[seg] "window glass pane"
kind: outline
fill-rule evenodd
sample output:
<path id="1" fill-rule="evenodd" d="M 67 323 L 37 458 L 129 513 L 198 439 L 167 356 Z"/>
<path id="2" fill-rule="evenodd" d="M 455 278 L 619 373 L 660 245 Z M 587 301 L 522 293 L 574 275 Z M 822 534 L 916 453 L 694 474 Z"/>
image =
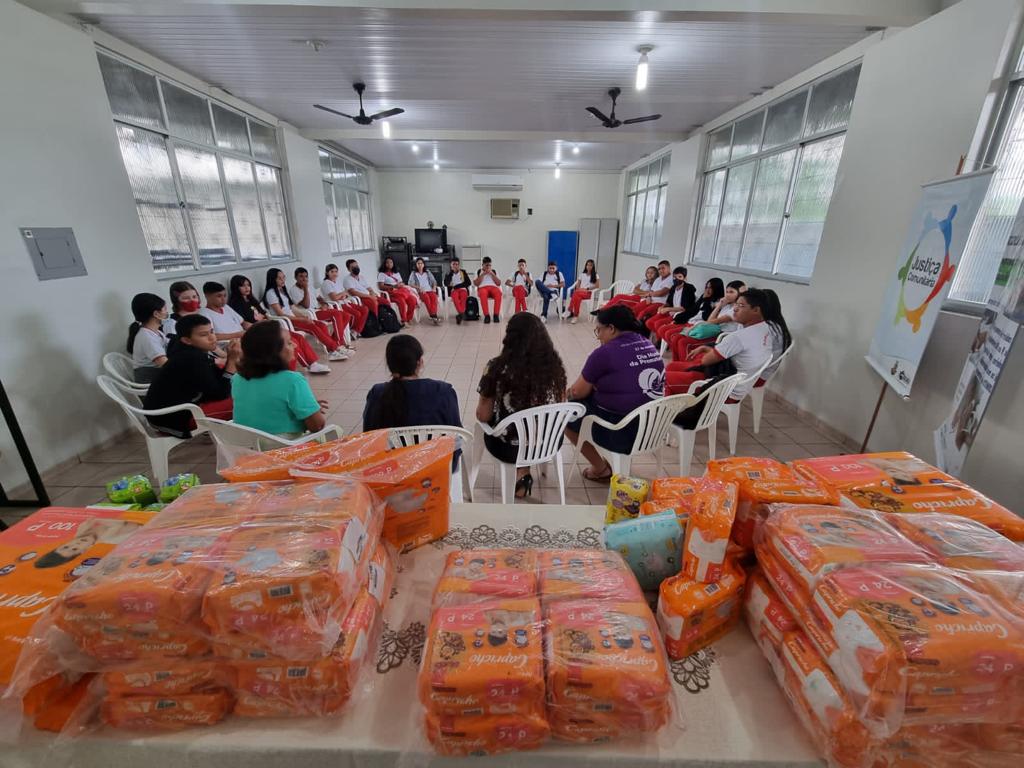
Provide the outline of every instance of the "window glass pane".
<path id="1" fill-rule="evenodd" d="M 762 149 L 769 149 L 790 142 L 795 141 L 800 137 L 805 105 L 807 98 L 807 90 L 802 90 L 773 105 L 768 108 Z"/>
<path id="2" fill-rule="evenodd" d="M 333 185 L 324 180 L 323 187 L 326 221 L 332 255 L 337 255 L 339 251 L 337 231 L 335 217 L 333 190 Z"/>
<path id="3" fill-rule="evenodd" d="M 845 138 L 845 133 L 803 146 L 797 170 L 790 213 L 784 229 L 782 246 L 776 271 L 784 274 L 801 277 L 809 277 L 812 273 L 833 190 Z"/>
<path id="4" fill-rule="evenodd" d="M 98 59 L 112 113 L 115 120 L 126 120 L 146 127 L 163 128 L 164 123 L 160 107 L 156 78 L 119 60 L 100 54 Z"/>
<path id="5" fill-rule="evenodd" d="M 639 175 L 637 169 L 629 172 L 627 187 L 627 192 L 633 192 L 637 191 L 638 179 Z"/>
<path id="6" fill-rule="evenodd" d="M 949 297 L 958 301 L 986 303 L 1005 251 L 1013 222 L 1024 195 L 1024 100 L 1019 86 L 1012 91 L 1008 101 L 1011 111 L 995 161 L 997 169 L 970 235 L 958 268 L 955 273 Z"/>
<path id="7" fill-rule="evenodd" d="M 698 224 L 695 237 L 694 260 L 706 263 L 711 263 L 713 259 L 719 218 L 727 171 L 723 169 L 705 175 L 701 205 L 698 214 Z"/>
<path id="8" fill-rule="evenodd" d="M 214 103 L 212 109 L 217 135 L 217 146 L 245 154 L 250 154 L 250 150 L 245 117 L 237 113 L 224 108 Z"/>
<path id="9" fill-rule="evenodd" d="M 354 190 L 348 190 L 349 204 L 349 208 L 353 232 L 352 236 L 354 249 L 359 250 L 364 249 L 366 237 L 363 227 L 363 223 L 360 202 L 360 193 Z"/>
<path id="10" fill-rule="evenodd" d="M 361 210 L 362 224 L 364 235 L 364 242 L 363 247 L 368 250 L 372 250 L 374 245 L 372 241 L 373 235 L 370 225 L 369 196 L 363 192 L 359 197 Z"/>
<path id="11" fill-rule="evenodd" d="M 177 146 L 174 151 L 186 204 L 186 211 L 190 221 L 198 250 L 200 266 L 212 266 L 236 261 L 228 223 L 226 206 L 215 154 L 201 149 L 187 146 Z"/>
<path id="12" fill-rule="evenodd" d="M 231 212 L 242 261 L 262 260 L 268 257 L 267 247 L 262 224 L 261 211 L 251 162 L 228 157 L 222 157 L 224 176 L 231 207 Z"/>
<path id="13" fill-rule="evenodd" d="M 740 266 L 754 270 L 770 272 L 773 267 L 797 150 L 792 149 L 781 153 L 762 158 L 759 162 L 752 193 L 747 225 L 741 251 Z"/>
<path id="14" fill-rule="evenodd" d="M 731 159 L 735 160 L 758 152 L 761 144 L 761 137 L 764 120 L 764 110 L 739 121 L 735 124 Z"/>
<path id="15" fill-rule="evenodd" d="M 358 170 L 358 180 L 359 188 L 364 191 L 369 191 L 368 173 L 365 169 L 360 167 L 356 170 Z"/>
<path id="16" fill-rule="evenodd" d="M 258 188 L 263 211 L 265 225 L 270 248 L 271 258 L 287 258 L 291 257 L 283 193 L 280 181 L 280 175 L 278 169 L 255 163 Z"/>
<path id="17" fill-rule="evenodd" d="M 208 101 L 204 98 L 165 81 L 161 81 L 160 87 L 162 91 L 171 133 L 178 137 L 193 142 L 213 146 L 214 144 Z"/>
<path id="18" fill-rule="evenodd" d="M 319 154 L 319 158 L 321 173 L 324 180 L 330 181 L 332 177 L 331 174 L 331 158 L 330 154 L 320 149 Z"/>
<path id="19" fill-rule="evenodd" d="M 253 155 L 257 158 L 275 164 L 279 163 L 277 147 L 276 129 L 272 127 L 249 119 L 249 125 Z"/>
<path id="20" fill-rule="evenodd" d="M 643 253 L 643 232 L 645 224 L 646 210 L 646 199 L 649 192 L 639 192 L 636 197 L 636 207 L 634 217 L 634 250 L 638 253 Z"/>
<path id="21" fill-rule="evenodd" d="M 813 86 L 804 131 L 804 137 L 845 127 L 849 120 L 860 71 L 859 64 L 828 79 L 820 81 Z"/>
<path id="22" fill-rule="evenodd" d="M 146 243 L 151 257 L 154 270 L 158 272 L 193 266 L 193 260 L 165 143 L 162 136 L 118 123 L 116 130 L 122 156 L 133 193 Z"/>
<path id="23" fill-rule="evenodd" d="M 646 196 L 644 215 L 644 222 L 640 252 L 650 255 L 654 254 L 656 221 L 660 188 L 650 189 Z"/>
<path id="24" fill-rule="evenodd" d="M 660 179 L 662 184 L 667 184 L 669 179 L 668 180 L 671 162 L 671 154 L 667 154 L 661 158 L 661 175 Z"/>
<path id="25" fill-rule="evenodd" d="M 723 201 L 723 207 L 715 256 L 715 263 L 733 266 L 737 265 L 750 191 L 754 174 L 755 162 L 748 162 L 729 169 Z"/>
<path id="26" fill-rule="evenodd" d="M 345 164 L 340 158 L 332 155 L 330 159 L 332 171 L 332 179 L 336 186 L 339 185 L 346 186 L 346 176 L 344 168 Z"/>
<path id="27" fill-rule="evenodd" d="M 633 229 L 632 225 L 634 217 L 635 209 L 636 196 L 631 194 L 627 196 L 627 201 L 626 212 L 624 222 L 624 250 L 629 251 L 633 250 Z"/>
<path id="28" fill-rule="evenodd" d="M 656 215 L 657 217 L 652 254 L 661 254 L 660 244 L 663 228 L 668 194 L 666 185 L 660 188 L 660 193 L 657 211 Z"/>
<path id="29" fill-rule="evenodd" d="M 337 224 L 339 241 L 339 245 L 342 252 L 354 251 L 351 220 L 349 210 L 348 193 L 344 187 L 334 184 L 336 204 Z"/>
<path id="30" fill-rule="evenodd" d="M 709 146 L 707 162 L 707 167 L 710 168 L 723 164 L 729 160 L 732 135 L 732 125 L 730 125 L 709 134 Z"/>

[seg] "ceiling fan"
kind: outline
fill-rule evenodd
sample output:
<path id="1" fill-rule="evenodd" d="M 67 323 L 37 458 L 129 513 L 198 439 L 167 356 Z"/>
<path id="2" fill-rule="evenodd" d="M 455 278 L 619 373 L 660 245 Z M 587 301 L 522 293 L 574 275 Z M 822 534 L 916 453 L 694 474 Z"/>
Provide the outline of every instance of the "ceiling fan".
<path id="1" fill-rule="evenodd" d="M 617 119 L 615 113 L 616 105 L 616 101 L 622 90 L 616 86 L 607 91 L 612 101 L 612 107 L 610 116 L 607 116 L 595 107 L 591 106 L 585 109 L 600 120 L 603 126 L 607 128 L 616 128 L 623 125 L 627 125 L 657 120 L 661 118 L 661 114 L 656 114 L 623 120 Z"/>
<path id="2" fill-rule="evenodd" d="M 356 82 L 352 86 L 359 96 L 360 109 L 358 115 L 350 115 L 319 104 L 313 104 L 315 108 L 350 119 L 360 125 L 370 125 L 375 121 L 392 117 L 404 113 L 405 110 L 401 108 L 394 108 L 371 115 L 366 115 L 363 106 L 363 94 L 366 87 L 363 82 Z"/>

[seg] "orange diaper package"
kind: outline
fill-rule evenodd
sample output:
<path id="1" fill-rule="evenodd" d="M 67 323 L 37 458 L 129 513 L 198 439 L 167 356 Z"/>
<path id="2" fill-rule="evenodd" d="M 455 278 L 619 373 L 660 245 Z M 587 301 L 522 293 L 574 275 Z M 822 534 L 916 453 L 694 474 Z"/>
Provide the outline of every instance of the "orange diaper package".
<path id="1" fill-rule="evenodd" d="M 288 446 L 259 453 L 254 453 L 240 457 L 231 467 L 222 470 L 218 473 L 230 482 L 290 480 L 290 469 L 299 462 L 314 463 L 323 468 L 319 471 L 336 472 L 346 468 L 358 467 L 389 449 L 388 430 L 377 430 L 357 434 L 324 443 L 314 441 L 295 446 Z"/>
<path id="2" fill-rule="evenodd" d="M 760 568 L 758 568 L 748 575 L 743 598 L 743 609 L 747 624 L 755 638 L 762 631 L 776 647 L 780 647 L 786 632 L 790 632 L 800 629 L 793 615 Z"/>
<path id="3" fill-rule="evenodd" d="M 114 727 L 138 730 L 175 730 L 200 725 L 211 725 L 220 721 L 232 711 L 233 699 L 226 690 L 221 689 L 202 693 L 183 694 L 168 696 L 111 696 L 102 701 L 101 714 L 103 721 Z"/>
<path id="4" fill-rule="evenodd" d="M 718 481 L 706 478 L 701 483 L 697 507 L 689 518 L 684 539 L 682 573 L 690 579 L 709 583 L 717 581 L 721 577 L 736 511 L 737 487 L 735 483 Z"/>
<path id="5" fill-rule="evenodd" d="M 1024 519 L 960 481 L 909 453 L 903 451 L 854 455 L 847 455 L 797 460 L 791 463 L 795 469 L 806 476 L 814 478 L 838 492 L 858 506 L 889 513 L 940 512 L 972 519 L 1002 534 L 1013 541 L 1024 542 Z"/>
<path id="6" fill-rule="evenodd" d="M 639 517 L 652 516 L 667 511 L 671 511 L 675 513 L 681 524 L 684 528 L 691 511 L 690 503 L 682 501 L 680 497 L 674 497 L 665 499 L 646 501 L 640 504 L 639 511 Z"/>
<path id="7" fill-rule="evenodd" d="M 539 594 L 538 579 L 538 558 L 535 551 L 506 549 L 492 550 L 479 549 L 451 552 L 446 559 L 445 568 L 435 590 L 433 602 L 434 606 L 447 605 L 457 605 L 491 600 L 495 598 L 521 598 L 534 597 Z"/>
<path id="8" fill-rule="evenodd" d="M 102 678 L 108 694 L 114 696 L 146 695 L 151 696 L 169 696 L 228 685 L 231 681 L 229 671 L 222 662 L 212 658 L 203 660 L 167 660 L 161 664 L 136 665 L 118 668 L 103 673 Z"/>
<path id="9" fill-rule="evenodd" d="M 886 518 L 892 526 L 931 554 L 938 563 L 953 568 L 971 570 L 1003 570 L 1013 572 L 1024 572 L 1024 548 L 984 525 L 968 518 L 942 513 L 922 513 L 911 515 L 891 515 Z"/>
<path id="10" fill-rule="evenodd" d="M 683 515 L 692 513 L 696 508 L 700 486 L 701 478 L 691 477 L 667 477 L 665 478 L 657 478 L 651 481 L 650 502 L 673 502 L 678 514 Z M 663 507 L 661 511 L 669 507 Z M 644 514 L 642 508 L 640 514 Z"/>
<path id="11" fill-rule="evenodd" d="M 95 508 L 84 509 L 49 507 L 37 511 L 0 533 L 0 694 L 9 682 L 19 655 L 37 620 L 50 604 L 91 569 L 120 542 L 149 521 L 155 513 Z"/>
<path id="12" fill-rule="evenodd" d="M 671 686 L 665 652 L 660 640 L 658 627 L 650 610 L 644 602 L 626 602 L 582 600 L 553 602 L 546 607 L 547 630 L 546 655 L 548 704 L 554 735 L 561 738 L 560 720 L 575 718 L 609 720 L 623 730 L 646 732 L 656 730 L 666 723 L 670 714 Z"/>
<path id="13" fill-rule="evenodd" d="M 727 558 L 723 565 L 720 579 L 713 583 L 698 582 L 682 574 L 665 580 L 660 585 L 658 605 L 658 622 L 661 628 L 669 657 L 673 659 L 684 658 L 718 639 L 734 626 L 740 614 L 745 574 L 734 558 Z"/>
<path id="14" fill-rule="evenodd" d="M 441 606 L 434 611 L 428 630 L 418 685 L 420 701 L 431 715 L 459 717 L 511 714 L 542 717 L 544 709 L 544 665 L 540 603 L 536 598 L 498 600 L 459 606 Z"/>
<path id="15" fill-rule="evenodd" d="M 619 553 L 609 550 L 542 550 L 539 557 L 540 589 L 542 599 L 546 602 L 563 599 L 589 598 L 616 601 L 632 601 L 643 602 L 643 594 L 635 577 Z"/>
<path id="16" fill-rule="evenodd" d="M 425 726 L 428 739 L 438 753 L 447 756 L 485 756 L 514 750 L 519 751 L 539 748 L 551 733 L 546 719 L 539 715 L 502 715 L 459 717 L 447 715 L 436 716 L 428 713 L 425 718 Z"/>

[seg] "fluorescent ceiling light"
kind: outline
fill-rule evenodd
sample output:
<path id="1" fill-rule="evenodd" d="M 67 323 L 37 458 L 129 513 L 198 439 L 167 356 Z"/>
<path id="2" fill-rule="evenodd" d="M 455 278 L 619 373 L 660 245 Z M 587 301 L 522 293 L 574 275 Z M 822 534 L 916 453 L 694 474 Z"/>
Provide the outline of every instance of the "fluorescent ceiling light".
<path id="1" fill-rule="evenodd" d="M 433 170 L 438 171 L 440 168 L 440 166 L 438 162 L 434 162 L 433 165 Z"/>
<path id="2" fill-rule="evenodd" d="M 561 175 L 560 163 L 556 163 L 554 174 L 555 179 L 559 179 Z"/>
<path id="3" fill-rule="evenodd" d="M 418 144 L 414 143 L 411 145 L 411 149 L 413 153 L 417 153 L 419 152 L 419 148 Z"/>
<path id="4" fill-rule="evenodd" d="M 385 120 L 381 122 L 382 135 L 385 139 L 389 139 L 391 136 L 391 128 L 389 122 Z"/>
<path id="5" fill-rule="evenodd" d="M 573 155 L 577 155 L 581 152 L 579 146 L 574 144 L 572 150 Z"/>
<path id="6" fill-rule="evenodd" d="M 637 65 L 635 85 L 636 90 L 641 91 L 646 89 L 648 80 L 648 53 L 652 50 L 652 46 L 642 46 L 637 49 L 641 54 Z"/>

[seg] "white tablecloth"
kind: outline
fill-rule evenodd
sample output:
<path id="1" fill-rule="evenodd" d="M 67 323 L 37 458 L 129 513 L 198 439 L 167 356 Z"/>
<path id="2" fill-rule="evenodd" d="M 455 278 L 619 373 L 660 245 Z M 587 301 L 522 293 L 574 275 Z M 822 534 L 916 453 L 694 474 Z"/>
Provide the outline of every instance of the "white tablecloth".
<path id="1" fill-rule="evenodd" d="M 338 718 L 264 721 L 233 718 L 215 727 L 139 738 L 108 731 L 54 747 L 53 736 L 31 731 L 14 745 L 0 745 L 0 767 L 28 768 L 50 764 L 64 768 L 321 768 L 466 765 L 468 761 L 433 757 L 420 729 L 415 681 L 429 610 L 430 595 L 447 552 L 454 548 L 506 546 L 591 548 L 601 546 L 603 507 L 581 506 L 465 504 L 453 506 L 451 531 L 445 539 L 401 557 L 392 601 L 388 606 L 375 668 L 367 669 L 365 688 Z M 624 768 L 644 764 L 683 766 L 821 766 L 813 747 L 791 712 L 766 663 L 745 627 L 741 625 L 718 643 L 672 666 L 681 725 L 668 728 L 645 743 L 612 743 L 590 746 L 556 745 L 537 751 L 471 760 L 473 765 L 518 766 L 620 765 Z"/>

